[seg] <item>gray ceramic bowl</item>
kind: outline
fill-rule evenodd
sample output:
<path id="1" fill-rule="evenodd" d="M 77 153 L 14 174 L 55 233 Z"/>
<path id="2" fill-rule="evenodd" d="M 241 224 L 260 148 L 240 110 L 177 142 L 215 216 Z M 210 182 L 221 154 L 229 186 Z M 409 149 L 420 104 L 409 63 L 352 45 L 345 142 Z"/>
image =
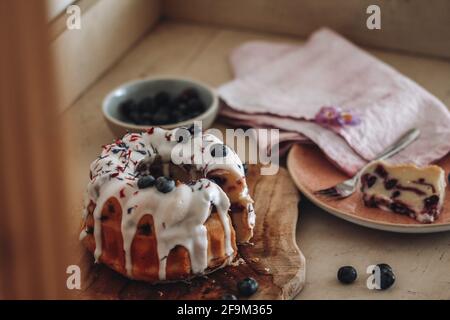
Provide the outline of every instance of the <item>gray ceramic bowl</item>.
<path id="1" fill-rule="evenodd" d="M 140 132 L 152 127 L 145 125 L 137 125 L 126 121 L 120 113 L 119 106 L 122 102 L 131 99 L 138 101 L 147 96 L 153 96 L 160 91 L 167 91 L 172 97 L 177 95 L 187 88 L 193 88 L 197 90 L 202 101 L 206 107 L 205 112 L 191 119 L 181 122 L 157 126 L 168 129 L 190 125 L 195 121 L 202 121 L 202 130 L 206 129 L 210 127 L 214 121 L 217 115 L 219 105 L 217 96 L 213 89 L 207 85 L 198 81 L 187 78 L 172 76 L 163 76 L 161 77 L 155 77 L 138 80 L 126 83 L 115 89 L 107 95 L 103 101 L 102 109 L 105 117 L 112 131 L 118 136 L 124 135 L 127 131 L 134 132 Z"/>

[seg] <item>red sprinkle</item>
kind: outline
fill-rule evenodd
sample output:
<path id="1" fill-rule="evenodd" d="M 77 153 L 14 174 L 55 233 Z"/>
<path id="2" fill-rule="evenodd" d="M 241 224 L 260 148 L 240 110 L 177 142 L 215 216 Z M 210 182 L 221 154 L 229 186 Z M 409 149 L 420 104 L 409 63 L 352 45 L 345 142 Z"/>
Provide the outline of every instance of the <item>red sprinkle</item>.
<path id="1" fill-rule="evenodd" d="M 136 134 L 132 134 L 130 137 L 130 142 L 133 142 L 139 139 L 140 137 L 140 135 Z"/>
<path id="2" fill-rule="evenodd" d="M 125 190 L 126 189 L 122 188 L 119 193 L 120 197 L 120 198 L 124 198 L 125 196 Z"/>
<path id="3" fill-rule="evenodd" d="M 149 133 L 150 135 L 154 133 L 154 127 L 153 127 L 147 130 L 148 135 Z"/>
<path id="4" fill-rule="evenodd" d="M 118 176 L 119 174 L 119 172 L 114 172 L 116 173 L 113 173 L 109 176 L 113 178 L 114 178 Z"/>

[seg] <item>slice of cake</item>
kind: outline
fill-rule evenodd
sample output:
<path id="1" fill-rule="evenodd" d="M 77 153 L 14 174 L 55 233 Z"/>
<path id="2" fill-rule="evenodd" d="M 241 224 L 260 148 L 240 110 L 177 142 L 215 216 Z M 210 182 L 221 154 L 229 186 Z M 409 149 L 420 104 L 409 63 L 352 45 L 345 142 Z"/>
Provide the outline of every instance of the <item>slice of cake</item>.
<path id="1" fill-rule="evenodd" d="M 446 182 L 444 170 L 435 165 L 420 168 L 414 165 L 391 165 L 383 161 L 378 161 L 369 165 L 364 171 L 361 176 L 361 191 L 363 194 L 363 200 L 366 206 L 371 207 L 375 207 L 401 214 L 408 215 L 423 223 L 430 223 L 434 221 L 441 211 L 444 202 Z"/>

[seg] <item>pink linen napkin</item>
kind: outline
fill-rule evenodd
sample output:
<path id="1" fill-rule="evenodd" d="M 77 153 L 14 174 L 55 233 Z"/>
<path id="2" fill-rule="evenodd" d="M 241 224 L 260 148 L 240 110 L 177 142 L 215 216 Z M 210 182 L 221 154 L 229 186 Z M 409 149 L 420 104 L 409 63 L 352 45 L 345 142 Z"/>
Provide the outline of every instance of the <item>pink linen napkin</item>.
<path id="1" fill-rule="evenodd" d="M 390 145 L 410 128 L 417 127 L 422 131 L 419 139 L 392 159 L 395 162 L 412 162 L 418 165 L 425 165 L 446 155 L 450 150 L 450 113 L 443 103 L 420 86 L 391 67 L 355 46 L 331 30 L 321 28 L 302 46 L 252 42 L 235 49 L 230 58 L 236 76 L 235 80 L 221 86 L 217 91 L 227 106 L 221 110 L 222 116 L 253 127 L 274 127 L 286 131 L 300 133 L 297 141 L 305 141 L 304 136 L 310 139 L 322 149 L 326 155 L 348 174 L 353 174 L 367 162 Z M 359 115 L 361 123 L 354 126 L 348 126 L 325 128 L 311 121 L 322 106 L 338 106 Z"/>

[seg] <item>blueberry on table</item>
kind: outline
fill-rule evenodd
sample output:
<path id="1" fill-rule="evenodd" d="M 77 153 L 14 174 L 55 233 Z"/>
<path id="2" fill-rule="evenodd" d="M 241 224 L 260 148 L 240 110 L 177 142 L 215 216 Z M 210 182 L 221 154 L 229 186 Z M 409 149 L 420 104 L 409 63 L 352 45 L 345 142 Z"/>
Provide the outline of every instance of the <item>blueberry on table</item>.
<path id="1" fill-rule="evenodd" d="M 170 96 L 167 92 L 163 91 L 161 91 L 157 93 L 154 98 L 155 101 L 158 106 L 165 105 L 169 104 L 170 102 Z"/>
<path id="2" fill-rule="evenodd" d="M 381 290 L 385 290 L 391 287 L 395 282 L 396 278 L 391 267 L 387 264 L 381 263 L 383 264 L 376 264 L 379 269 L 379 279 L 375 279 L 376 282 L 378 282 L 380 291 Z M 374 269 L 373 273 L 376 275 L 376 271 Z"/>
<path id="3" fill-rule="evenodd" d="M 246 296 L 250 296 L 254 294 L 258 289 L 259 285 L 257 281 L 254 279 L 250 277 L 248 277 L 239 282 L 237 285 L 238 290 L 241 295 Z"/>
<path id="4" fill-rule="evenodd" d="M 149 175 L 139 178 L 137 185 L 139 189 L 143 189 L 154 186 L 155 184 L 155 179 L 153 176 Z"/>
<path id="5" fill-rule="evenodd" d="M 395 280 L 395 276 L 393 272 L 391 271 L 386 271 L 381 273 L 380 284 L 380 288 L 381 290 L 385 290 L 389 288 L 394 284 Z"/>
<path id="6" fill-rule="evenodd" d="M 212 157 L 219 157 L 219 158 L 227 156 L 228 150 L 227 146 L 223 144 L 215 144 L 211 147 L 210 152 Z"/>
<path id="7" fill-rule="evenodd" d="M 389 265 L 385 263 L 381 263 L 376 265 L 380 270 L 380 272 L 391 271 L 392 273 L 392 267 Z"/>
<path id="8" fill-rule="evenodd" d="M 221 298 L 221 300 L 238 300 L 236 296 L 232 294 L 224 294 Z"/>
<path id="9" fill-rule="evenodd" d="M 163 193 L 167 193 L 172 191 L 175 187 L 175 181 L 169 178 L 162 176 L 163 177 L 159 177 L 156 181 L 156 189 L 161 192 Z"/>
<path id="10" fill-rule="evenodd" d="M 338 270 L 337 277 L 340 282 L 345 284 L 349 284 L 355 281 L 357 277 L 357 272 L 355 268 L 351 266 L 343 266 Z"/>

